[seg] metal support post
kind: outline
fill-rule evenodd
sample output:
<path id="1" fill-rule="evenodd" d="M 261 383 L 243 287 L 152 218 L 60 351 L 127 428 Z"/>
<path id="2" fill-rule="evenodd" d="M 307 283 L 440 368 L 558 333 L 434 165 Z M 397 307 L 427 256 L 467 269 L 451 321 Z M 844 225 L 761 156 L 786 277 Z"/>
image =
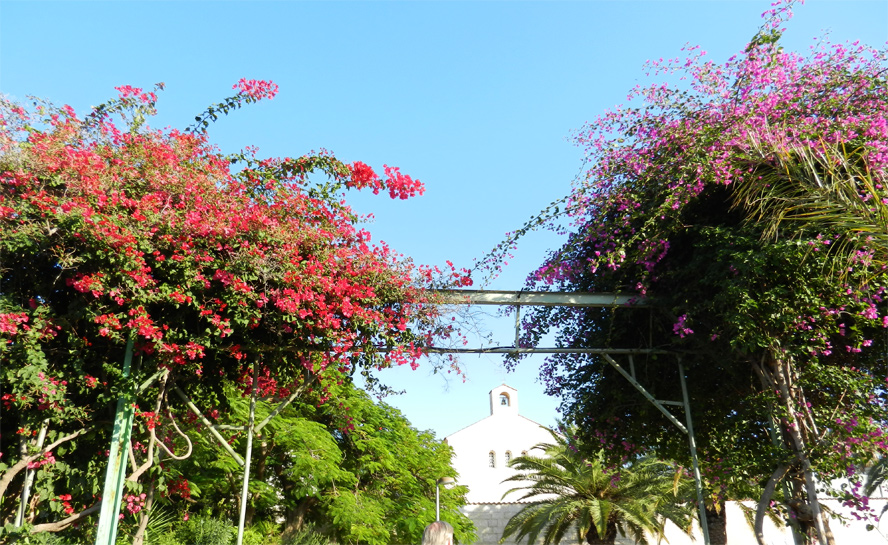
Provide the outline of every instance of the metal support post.
<path id="1" fill-rule="evenodd" d="M 704 545 L 710 545 L 710 540 L 705 510 L 705 504 L 703 500 L 702 479 L 700 474 L 694 434 L 683 365 L 679 361 L 678 368 L 683 397 L 683 403 L 658 400 L 651 394 L 635 379 L 634 374 L 626 371 L 608 354 L 603 354 L 603 358 L 625 378 L 649 401 L 666 416 L 669 421 L 688 436 L 696 489 L 701 529 L 704 537 Z M 670 411 L 664 405 L 671 405 L 682 406 L 685 412 L 686 426 L 678 421 Z M 634 372 L 634 364 L 630 358 L 630 363 Z"/>
<path id="2" fill-rule="evenodd" d="M 196 415 L 214 438 L 218 441 L 219 445 L 225 449 L 239 465 L 243 466 L 245 463 L 242 457 L 232 449 L 232 448 L 216 429 L 216 428 L 200 411 L 181 389 L 177 385 L 172 389 L 183 401 L 192 413 Z"/>
<path id="3" fill-rule="evenodd" d="M 118 400 L 109 454 L 109 458 L 106 474 L 96 540 L 96 545 L 115 545 L 119 518 L 119 510 L 127 468 L 128 456 L 128 446 L 131 436 L 134 414 L 133 400 L 130 392 L 126 391 Z M 124 379 L 128 379 L 132 360 L 134 340 L 130 338 L 127 344 L 122 375 Z"/>
<path id="4" fill-rule="evenodd" d="M 710 538 L 709 533 L 702 487 L 702 478 L 700 473 L 691 414 L 683 364 L 679 361 L 678 365 L 679 375 L 682 391 L 684 408 L 686 419 L 690 450 L 694 475 L 700 523 L 705 545 L 710 545 Z"/>
<path id="5" fill-rule="evenodd" d="M 516 314 L 515 319 L 515 329 L 514 348 L 520 348 L 520 332 L 521 328 L 520 319 L 520 310 L 521 306 L 516 304 L 515 311 Z"/>
<path id="6" fill-rule="evenodd" d="M 295 390 L 288 398 L 288 399 L 278 405 L 265 419 L 255 426 L 254 431 L 257 434 L 275 417 L 294 401 L 301 394 L 304 389 L 304 385 Z"/>
<path id="7" fill-rule="evenodd" d="M 649 401 L 659 410 L 664 414 L 668 420 L 680 430 L 687 434 L 688 432 L 687 428 L 671 414 L 662 401 L 658 400 L 652 395 L 614 360 L 609 354 L 603 354 L 603 358 L 625 378 Z M 674 402 L 665 402 L 672 405 Z"/>
<path id="8" fill-rule="evenodd" d="M 246 425 L 247 437 L 247 441 L 246 454 L 244 460 L 244 473 L 240 509 L 238 528 L 237 545 L 242 545 L 243 539 L 245 520 L 247 503 L 249 492 L 249 482 L 251 455 L 255 417 L 256 396 L 258 381 L 258 371 L 257 366 L 254 362 L 253 369 L 253 381 L 251 394 L 248 424 Z"/>

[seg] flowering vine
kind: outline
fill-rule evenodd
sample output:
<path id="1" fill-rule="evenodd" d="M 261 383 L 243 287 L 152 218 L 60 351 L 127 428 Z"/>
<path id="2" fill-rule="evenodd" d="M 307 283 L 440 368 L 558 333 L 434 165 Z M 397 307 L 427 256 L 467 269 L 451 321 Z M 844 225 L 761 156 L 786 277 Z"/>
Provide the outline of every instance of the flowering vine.
<path id="1" fill-rule="evenodd" d="M 785 481 L 792 492 L 785 509 L 799 533 L 828 542 L 814 484 L 843 477 L 886 452 L 884 442 L 870 441 L 835 424 L 836 410 L 884 434 L 884 337 L 887 246 L 884 242 L 888 137 L 885 52 L 857 43 L 835 45 L 820 39 L 805 56 L 784 49 L 779 41 L 796 2 L 777 2 L 764 14 L 765 24 L 741 52 L 724 63 L 712 62 L 698 46 L 685 46 L 686 59 L 651 60 L 645 71 L 668 81 L 631 89 L 627 105 L 608 111 L 578 131 L 574 141 L 586 151 L 586 167 L 574 182 L 572 192 L 513 234 L 485 262 L 493 269 L 522 233 L 542 225 L 557 229 L 562 219 L 571 223 L 569 238 L 528 280 L 528 288 L 564 291 L 616 291 L 644 297 L 654 310 L 541 309 L 525 314 L 523 346 L 532 346 L 552 327 L 561 346 L 674 351 L 686 366 L 694 419 L 703 454 L 738 471 L 738 481 L 759 486 L 765 506 L 774 490 L 769 479 Z M 664 419 L 598 355 L 557 355 L 549 358 L 542 371 L 549 393 L 565 398 L 563 409 L 592 437 L 611 437 L 615 453 L 623 440 L 685 460 L 688 447 Z M 660 399 L 681 399 L 674 367 L 651 353 L 634 358 L 634 368 Z"/>
<path id="2" fill-rule="evenodd" d="M 330 397 L 327 390 L 352 376 L 395 365 L 416 365 L 425 347 L 453 330 L 438 324 L 438 310 L 428 286 L 464 283 L 465 271 L 451 276 L 416 267 L 383 244 L 376 245 L 342 198 L 343 189 L 387 190 L 391 198 L 406 199 L 423 193 L 423 184 L 395 167 L 383 166 L 383 177 L 361 161 L 346 163 L 325 150 L 293 158 L 258 158 L 255 148 L 227 156 L 213 146 L 205 132 L 211 122 L 245 104 L 274 98 L 279 87 L 270 81 L 240 79 L 235 95 L 209 107 L 189 130 L 149 128 L 161 84 L 153 92 L 130 86 L 117 87 L 119 96 L 80 118 L 73 109 L 36 102 L 32 109 L 0 98 L 0 349 L 4 432 L 20 428 L 31 437 L 23 465 L 8 441 L 1 448 L 0 496 L 11 486 L 21 487 L 23 471 L 55 465 L 63 469 L 54 477 L 47 472 L 38 484 L 70 504 L 94 503 L 87 493 L 102 464 L 83 454 L 88 450 L 102 460 L 108 440 L 105 411 L 122 395 L 137 392 L 137 403 L 154 409 L 135 409 L 145 447 L 137 450 L 145 468 L 134 471 L 134 481 L 152 465 L 155 447 L 177 460 L 179 449 L 191 450 L 177 423 L 187 411 L 170 402 L 165 393 L 174 386 L 214 406 L 222 383 L 241 383 L 249 394 L 257 374 L 257 396 L 279 400 L 307 390 L 321 403 Z M 94 443 L 88 448 L 50 451 L 33 436 L 38 429 L 49 429 L 49 439 Z M 136 352 L 130 377 L 123 373 L 124 346 L 133 339 Z M 145 493 L 129 494 L 127 510 L 140 514 Z M 187 498 L 187 487 L 172 480 L 171 491 Z"/>

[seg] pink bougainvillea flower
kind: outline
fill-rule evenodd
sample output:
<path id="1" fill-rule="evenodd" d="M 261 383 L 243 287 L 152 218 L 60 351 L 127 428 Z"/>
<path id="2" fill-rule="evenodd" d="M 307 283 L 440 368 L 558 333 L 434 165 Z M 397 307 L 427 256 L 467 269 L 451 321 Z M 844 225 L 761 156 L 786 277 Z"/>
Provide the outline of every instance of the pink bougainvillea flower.
<path id="1" fill-rule="evenodd" d="M 264 98 L 271 100 L 277 95 L 279 86 L 271 81 L 241 78 L 232 88 L 238 90 L 240 94 L 247 96 L 255 100 L 260 100 Z"/>

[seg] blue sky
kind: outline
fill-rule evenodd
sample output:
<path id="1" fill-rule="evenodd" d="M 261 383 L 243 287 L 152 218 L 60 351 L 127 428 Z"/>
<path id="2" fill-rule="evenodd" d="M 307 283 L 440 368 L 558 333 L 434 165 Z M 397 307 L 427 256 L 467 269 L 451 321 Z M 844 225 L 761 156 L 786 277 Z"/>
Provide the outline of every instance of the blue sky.
<path id="1" fill-rule="evenodd" d="M 295 156 L 324 147 L 346 161 L 362 160 L 380 170 L 383 164 L 396 166 L 426 184 L 426 195 L 406 202 L 356 194 L 348 197 L 360 212 L 376 214 L 369 231 L 418 263 L 468 266 L 540 209 L 568 192 L 583 159 L 569 135 L 605 110 L 624 101 L 628 90 L 644 79 L 642 65 L 648 59 L 678 56 L 684 43 L 699 44 L 718 62 L 740 51 L 759 26 L 769 1 L 745 1 L 399 2 L 130 2 L 56 2 L 1 0 L 0 5 L 0 92 L 20 100 L 31 94 L 83 111 L 115 95 L 118 84 L 146 87 L 165 81 L 153 126 L 184 127 L 209 104 L 233 93 L 231 87 L 239 78 L 271 79 L 280 85 L 280 94 L 273 100 L 241 110 L 211 127 L 210 138 L 226 152 L 255 144 L 264 156 Z M 446 436 L 488 414 L 487 392 L 504 381 L 519 390 L 522 414 L 547 425 L 553 421 L 558 400 L 545 397 L 536 376 L 539 360 L 531 360 L 508 376 L 497 357 L 465 357 L 467 382 L 430 375 L 427 368 L 390 370 L 380 376 L 408 394 L 388 401 L 402 409 L 415 426 Z M 884 0 L 810 0 L 797 10 L 783 41 L 786 48 L 802 51 L 826 30 L 833 41 L 854 41 L 882 47 L 888 39 L 888 3 Z M 552 234 L 529 236 L 492 289 L 520 289 L 526 275 L 559 240 Z M 489 323 L 500 344 L 511 344 L 509 320 Z"/>

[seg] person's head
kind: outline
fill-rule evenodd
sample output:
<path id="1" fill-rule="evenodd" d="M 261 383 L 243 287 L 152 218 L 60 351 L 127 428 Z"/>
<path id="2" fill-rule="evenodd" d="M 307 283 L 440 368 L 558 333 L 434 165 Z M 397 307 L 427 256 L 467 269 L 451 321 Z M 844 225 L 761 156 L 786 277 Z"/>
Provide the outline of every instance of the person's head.
<path id="1" fill-rule="evenodd" d="M 453 539 L 454 529 L 449 523 L 442 521 L 436 521 L 426 527 L 422 539 L 422 545 L 453 545 Z"/>

